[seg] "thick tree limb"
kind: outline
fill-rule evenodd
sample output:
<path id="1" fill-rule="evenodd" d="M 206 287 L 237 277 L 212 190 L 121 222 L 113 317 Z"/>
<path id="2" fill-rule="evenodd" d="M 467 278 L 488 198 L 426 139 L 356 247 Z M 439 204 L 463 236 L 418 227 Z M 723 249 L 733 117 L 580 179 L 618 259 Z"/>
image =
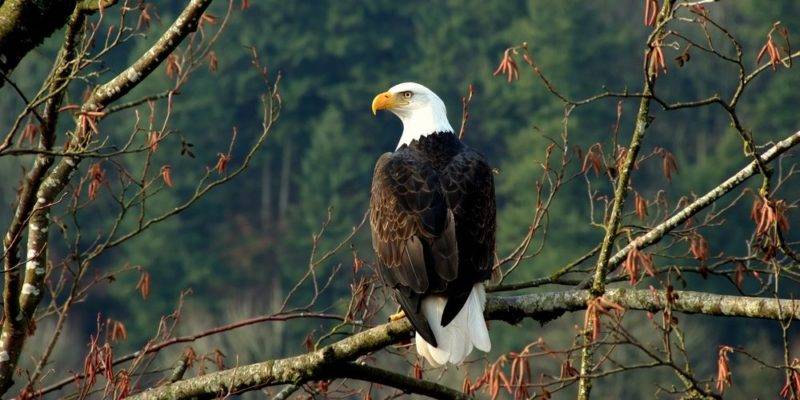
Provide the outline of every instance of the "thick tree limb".
<path id="1" fill-rule="evenodd" d="M 467 400 L 473 397 L 439 384 L 428 381 L 413 378 L 400 374 L 367 365 L 352 363 L 344 363 L 340 365 L 337 365 L 334 371 L 334 378 L 348 378 L 386 385 L 399 389 L 406 393 L 420 394 L 437 399 L 460 399 Z"/>
<path id="2" fill-rule="evenodd" d="M 0 73 L 7 75 L 14 69 L 26 54 L 42 43 L 44 39 L 48 37 L 65 24 L 76 5 L 76 0 L 51 1 L 45 2 L 23 0 L 7 0 L 0 3 Z M 0 82 L 0 88 L 4 84 L 4 80 Z"/>
<path id="3" fill-rule="evenodd" d="M 742 317 L 778 320 L 800 319 L 800 300 L 724 295 L 692 291 L 673 291 L 677 297 L 671 305 L 673 311 L 688 314 L 699 314 L 713 316 Z M 565 312 L 583 310 L 590 297 L 589 290 L 571 290 L 570 291 L 554 292 L 506 297 L 490 298 L 487 304 L 487 317 L 515 324 L 525 318 L 531 318 L 542 321 L 556 317 Z M 655 312 L 662 310 L 667 306 L 666 293 L 662 290 L 655 291 L 626 288 L 608 289 L 603 298 L 620 305 L 626 309 Z"/>
<path id="4" fill-rule="evenodd" d="M 202 398 L 213 398 L 220 394 L 254 390 L 265 386 L 298 383 L 329 376 L 331 367 L 336 364 L 354 360 L 361 356 L 381 349 L 386 346 L 411 337 L 411 326 L 407 319 L 404 319 L 382 325 L 348 337 L 316 351 L 297 356 L 238 367 L 176 382 L 146 391 L 128 399 L 179 399 L 195 397 Z"/>
<path id="5" fill-rule="evenodd" d="M 341 363 L 353 361 L 360 357 L 410 337 L 412 331 L 407 319 L 378 326 L 351 336 L 311 353 L 234 368 L 187 379 L 145 391 L 128 398 L 134 400 L 213 398 L 224 393 L 236 393 L 274 385 L 300 383 L 318 379 L 328 379 L 348 377 L 360 379 L 341 367 Z M 779 320 L 800 319 L 800 301 L 791 300 L 722 295 L 688 291 L 675 291 L 676 299 L 670 306 L 674 312 L 720 316 L 758 318 Z M 505 297 L 494 297 L 487 300 L 486 319 L 501 320 L 514 324 L 525 318 L 531 318 L 543 322 L 551 320 L 566 312 L 583 310 L 591 296 L 589 290 L 572 290 Z M 667 305 L 665 292 L 626 288 L 608 289 L 603 297 L 629 310 L 656 311 L 663 310 Z M 387 378 L 385 384 L 395 386 L 388 382 L 394 378 Z"/>
<path id="6" fill-rule="evenodd" d="M 25 176 L 18 199 L 17 206 L 3 241 L 3 274 L 4 278 L 3 293 L 3 315 L 5 316 L 0 337 L 0 350 L 10 348 L 9 344 L 23 341 L 26 333 L 25 318 L 17 318 L 21 313 L 18 298 L 22 289 L 21 280 L 19 249 L 24 229 L 29 226 L 31 217 L 35 209 L 37 196 L 46 175 L 54 160 L 52 156 L 44 154 L 38 154 L 30 170 Z M 50 85 L 50 99 L 45 103 L 39 148 L 48 152 L 54 146 L 56 125 L 60 114 L 58 110 L 61 104 L 75 57 L 75 50 L 78 33 L 84 25 L 86 13 L 76 8 L 71 17 L 66 31 L 63 45 L 53 68 Z M 44 273 L 44 266 L 32 260 L 30 256 L 26 256 L 25 268 L 31 268 L 26 272 L 40 275 Z M 0 146 L 2 150 L 12 144 L 13 130 Z M 0 361 L 12 357 L 5 351 L 0 351 Z M 0 378 L 0 392 L 6 390 L 4 380 Z"/>
<path id="7" fill-rule="evenodd" d="M 149 354 L 156 353 L 168 347 L 182 343 L 191 343 L 195 341 L 218 333 L 230 331 L 244 326 L 248 326 L 269 321 L 286 321 L 296 319 L 333 320 L 340 321 L 344 319 L 333 314 L 317 313 L 308 313 L 302 312 L 297 314 L 275 315 L 268 315 L 251 318 L 207 330 L 196 334 L 174 337 L 165 340 L 155 344 L 148 345 L 143 349 L 114 359 L 111 365 L 114 366 L 137 359 L 143 354 Z M 86 375 L 83 373 L 75 373 L 73 376 L 50 385 L 34 393 L 35 396 L 40 397 L 44 396 L 51 392 L 58 390 L 77 381 L 85 379 Z M 106 371 L 104 368 L 97 372 Z"/>
<path id="8" fill-rule="evenodd" d="M 29 52 L 40 45 L 47 38 L 65 25 L 73 11 L 80 9 L 87 13 L 93 13 L 101 7 L 105 8 L 115 4 L 118 0 L 70 0 L 48 1 L 12 0 L 0 1 L 0 74 L 9 75 Z M 4 86 L 5 80 L 0 80 L 0 87 Z"/>
<path id="9" fill-rule="evenodd" d="M 181 13 L 169 28 L 162 35 L 155 44 L 129 67 L 111 80 L 96 89 L 91 98 L 84 106 L 84 111 L 88 109 L 101 109 L 126 94 L 148 76 L 153 71 L 180 45 L 184 38 L 197 29 L 199 19 L 210 4 L 212 0 L 192 0 Z"/>

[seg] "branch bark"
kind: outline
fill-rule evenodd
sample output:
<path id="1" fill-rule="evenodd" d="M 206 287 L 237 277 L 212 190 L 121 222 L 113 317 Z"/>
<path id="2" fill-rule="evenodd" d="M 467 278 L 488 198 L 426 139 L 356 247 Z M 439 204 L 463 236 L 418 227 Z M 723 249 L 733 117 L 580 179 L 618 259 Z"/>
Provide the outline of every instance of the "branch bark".
<path id="1" fill-rule="evenodd" d="M 399 341 L 411 338 L 411 326 L 407 318 L 378 326 L 346 338 L 313 352 L 297 356 L 238 367 L 216 372 L 151 389 L 127 399 L 160 399 L 213 398 L 220 394 L 248 391 L 267 386 L 299 383 L 330 376 L 329 369 L 336 364 L 353 360 Z"/>
<path id="2" fill-rule="evenodd" d="M 403 319 L 378 326 L 346 338 L 313 352 L 297 356 L 237 367 L 187 379 L 145 391 L 129 397 L 129 400 L 212 398 L 229 393 L 237 393 L 280 384 L 296 384 L 319 379 L 352 378 L 363 379 L 340 365 L 345 362 L 351 362 L 362 356 L 411 337 L 412 330 L 408 321 Z M 743 317 L 779 320 L 800 319 L 800 301 L 789 299 L 777 299 L 722 295 L 690 291 L 674 291 L 675 299 L 670 306 L 673 312 L 714 316 Z M 499 320 L 514 324 L 526 318 L 547 322 L 567 312 L 583 310 L 593 295 L 587 290 L 571 290 L 506 297 L 492 297 L 487 300 L 486 319 Z M 656 312 L 668 306 L 666 292 L 625 288 L 608 289 L 604 295 L 605 299 L 616 303 L 627 309 Z M 392 386 L 396 378 L 393 374 L 382 383 Z M 403 388 L 410 388 L 403 383 Z"/>
<path id="3" fill-rule="evenodd" d="M 335 367 L 334 378 L 348 378 L 381 384 L 399 389 L 406 393 L 418 394 L 437 399 L 447 399 L 464 400 L 471 399 L 472 397 L 451 388 L 432 382 L 413 378 L 400 374 L 367 365 L 352 363 L 344 363 Z"/>
<path id="4" fill-rule="evenodd" d="M 79 9 L 86 13 L 91 13 L 114 4 L 118 0 L 71 0 L 49 1 L 11 0 L 0 1 L 0 74 L 5 75 L 11 74 L 18 64 L 29 52 L 37 47 L 48 37 L 63 27 L 67 22 L 73 12 Z M 0 87 L 4 86 L 5 80 L 0 80 Z"/>
<path id="5" fill-rule="evenodd" d="M 39 45 L 48 37 L 64 25 L 75 8 L 76 0 L 70 0 L 47 2 L 43 2 L 23 0 L 7 0 L 0 3 L 0 74 L 9 75 L 24 57 L 29 52 Z M 0 80 L 0 88 L 4 84 L 5 80 Z"/>
<path id="6" fill-rule="evenodd" d="M 35 210 L 38 193 L 47 173 L 54 161 L 54 157 L 46 154 L 39 154 L 35 158 L 32 168 L 25 176 L 17 202 L 17 206 L 3 241 L 4 261 L 3 313 L 4 317 L 0 340 L 0 361 L 17 357 L 11 344 L 24 341 L 26 333 L 25 319 L 16 317 L 21 315 L 20 304 L 18 300 L 21 290 L 27 288 L 21 282 L 19 247 L 25 228 L 31 224 L 31 218 Z M 50 96 L 44 107 L 42 130 L 39 149 L 47 151 L 51 150 L 55 141 L 55 131 L 60 113 L 58 112 L 76 56 L 75 50 L 78 33 L 84 25 L 86 13 L 77 7 L 71 16 L 65 35 L 64 41 L 51 75 Z M 25 258 L 26 274 L 44 275 L 44 264 L 39 264 L 36 257 L 29 254 Z M 0 377 L 0 392 L 4 392 L 10 384 Z M 13 137 L 9 134 L 0 149 L 10 146 Z"/>

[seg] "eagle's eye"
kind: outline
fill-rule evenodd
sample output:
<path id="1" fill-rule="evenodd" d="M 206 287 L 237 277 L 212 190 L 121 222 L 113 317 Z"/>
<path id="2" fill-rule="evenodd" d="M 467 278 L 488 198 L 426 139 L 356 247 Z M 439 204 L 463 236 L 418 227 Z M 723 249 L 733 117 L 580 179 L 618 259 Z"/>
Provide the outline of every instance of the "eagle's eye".
<path id="1" fill-rule="evenodd" d="M 409 91 L 405 91 L 401 93 L 402 97 L 407 100 L 411 98 L 413 96 L 413 92 Z"/>

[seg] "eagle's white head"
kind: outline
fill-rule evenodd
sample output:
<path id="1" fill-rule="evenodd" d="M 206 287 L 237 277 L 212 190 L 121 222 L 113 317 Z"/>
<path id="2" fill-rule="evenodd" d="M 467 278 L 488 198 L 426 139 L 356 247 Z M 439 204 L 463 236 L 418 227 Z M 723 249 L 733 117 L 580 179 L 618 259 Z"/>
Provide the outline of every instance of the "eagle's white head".
<path id="1" fill-rule="evenodd" d="M 406 82 L 394 86 L 387 91 L 379 94 L 373 99 L 372 106 L 373 115 L 379 110 L 389 110 L 400 118 L 403 124 L 403 132 L 397 148 L 404 144 L 408 144 L 416 139 L 437 132 L 454 132 L 447 118 L 445 104 L 435 93 L 423 85 L 412 82 Z"/>

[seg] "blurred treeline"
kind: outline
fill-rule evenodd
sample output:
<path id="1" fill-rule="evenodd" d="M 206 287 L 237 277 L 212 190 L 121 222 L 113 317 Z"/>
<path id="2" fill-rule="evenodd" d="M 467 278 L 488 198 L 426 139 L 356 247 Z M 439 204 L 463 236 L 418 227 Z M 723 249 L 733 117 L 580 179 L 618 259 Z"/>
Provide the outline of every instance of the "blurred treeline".
<path id="1" fill-rule="evenodd" d="M 193 190 L 195 181 L 227 146 L 234 125 L 243 144 L 261 129 L 259 96 L 264 85 L 250 63 L 251 45 L 273 72 L 281 71 L 283 108 L 278 124 L 249 171 L 176 218 L 104 256 L 94 268 L 117 268 L 128 263 L 144 267 L 152 276 L 150 296 L 144 301 L 135 289 L 138 273 L 121 274 L 114 283 L 100 286 L 76 311 L 65 346 L 82 347 L 99 314 L 127 324 L 131 350 L 154 333 L 160 317 L 175 308 L 181 289 L 193 289 L 184 310 L 184 334 L 274 309 L 307 267 L 313 233 L 318 232 L 330 207 L 332 220 L 319 246 L 328 250 L 360 222 L 367 205 L 373 164 L 380 153 L 393 149 L 402 127 L 390 114 L 373 117 L 368 108 L 373 96 L 398 82 L 417 81 L 436 91 L 446 101 L 452 125 L 459 126 L 462 98 L 469 83 L 475 87 L 466 141 L 486 154 L 497 169 L 498 251 L 502 256 L 515 247 L 526 232 L 534 211 L 534 185 L 547 144 L 562 133 L 563 106 L 520 61 L 520 79 L 512 84 L 491 74 L 505 48 L 527 41 L 536 62 L 560 91 L 578 99 L 606 89 L 640 91 L 642 61 L 648 29 L 642 25 L 642 1 L 493 1 L 475 0 L 434 2 L 378 0 L 369 2 L 256 0 L 246 11 L 236 12 L 216 50 L 220 69 L 197 73 L 176 99 L 171 127 L 178 132 L 157 151 L 157 163 L 171 165 L 176 186 L 149 203 L 155 209 L 166 209 Z M 668 183 L 656 162 L 634 172 L 633 189 L 650 200 L 662 189 L 673 207 L 679 196 L 703 193 L 745 163 L 741 142 L 720 109 L 711 107 L 666 113 L 657 109 L 642 153 L 659 146 L 675 154 L 681 171 Z M 589 204 L 585 181 L 579 178 L 563 188 L 549 213 L 547 242 L 541 255 L 519 266 L 512 282 L 547 274 L 597 244 L 602 232 L 589 224 Z M 739 109 L 758 142 L 779 138 L 798 128 L 800 73 L 782 69 L 757 79 Z M 750 69 L 771 25 L 778 19 L 794 33 L 800 28 L 800 3 L 795 0 L 743 0 L 711 4 L 711 15 L 741 40 Z M 742 321 L 696 318 L 686 328 L 700 375 L 712 376 L 717 344 L 754 345 L 781 362 L 777 324 L 746 324 Z M 666 49 L 669 72 L 658 81 L 658 95 L 673 100 L 691 100 L 716 94 L 729 95 L 736 82 L 736 69 L 695 50 L 682 69 L 670 60 L 680 52 Z M 231 363 L 258 360 L 301 352 L 306 332 L 321 327 L 300 321 L 277 328 L 258 328 L 206 344 L 221 347 Z M 588 146 L 600 141 L 608 150 L 616 115 L 615 99 L 578 109 L 569 120 L 570 145 Z M 492 335 L 496 354 L 516 349 L 541 336 L 562 345 L 569 345 L 577 319 L 568 317 L 542 328 L 530 322 L 512 330 L 494 323 Z M 753 227 L 747 217 L 748 197 L 720 229 L 701 231 L 710 241 L 711 254 L 739 254 Z M 735 359 L 733 396 L 776 398 L 783 375 L 749 364 L 737 369 Z M 598 396 L 652 397 L 654 379 L 668 384 L 676 378 L 664 372 L 633 373 L 596 384 Z M 156 17 L 145 39 L 112 52 L 106 66 L 113 73 L 137 56 L 173 18 L 181 2 L 154 3 Z M 24 91 L 35 90 L 51 64 L 62 34 L 58 33 L 28 57 L 12 77 Z M 325 272 L 342 262 L 343 272 L 320 303 L 343 307 L 349 294 L 351 253 L 349 247 L 321 267 Z M 93 233 L 108 227 L 114 204 L 102 195 L 81 214 L 86 246 L 93 240 Z M 0 203 L 12 205 L 21 167 L 30 164 L 27 158 L 1 164 Z M 21 105 L 6 84 L 0 97 L 0 121 L 7 127 Z M 170 88 L 169 78 L 161 67 L 129 99 Z M 619 136 L 627 144 L 637 100 L 625 101 Z M 132 113 L 104 122 L 100 128 L 126 134 L 133 126 Z M 355 237 L 357 255 L 372 261 L 367 226 Z M 691 280 L 691 289 L 732 290 L 718 281 Z M 180 137 L 194 144 L 195 159 L 179 155 Z M 702 39 L 698 26 L 676 22 L 673 27 Z M 558 365 L 534 365 L 534 373 L 557 373 Z M 720 35 L 714 36 L 721 50 L 732 51 Z M 225 4 L 220 1 L 210 12 L 222 15 Z M 610 189 L 597 179 L 595 185 L 604 195 Z M 232 164 L 242 160 L 242 151 L 234 151 Z M 63 366 L 77 360 L 66 351 Z M 81 88 L 71 95 L 78 102 Z"/>

